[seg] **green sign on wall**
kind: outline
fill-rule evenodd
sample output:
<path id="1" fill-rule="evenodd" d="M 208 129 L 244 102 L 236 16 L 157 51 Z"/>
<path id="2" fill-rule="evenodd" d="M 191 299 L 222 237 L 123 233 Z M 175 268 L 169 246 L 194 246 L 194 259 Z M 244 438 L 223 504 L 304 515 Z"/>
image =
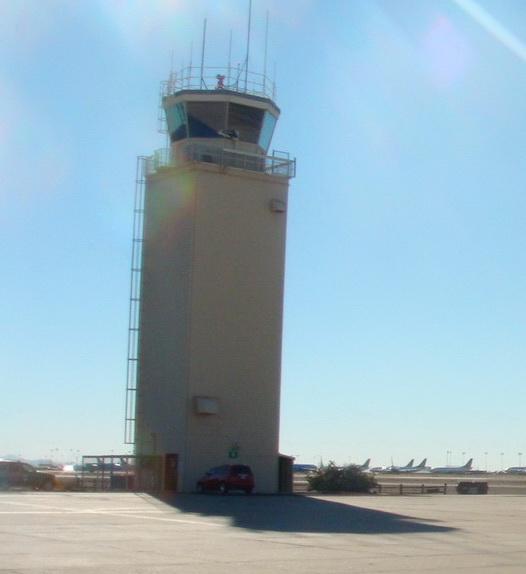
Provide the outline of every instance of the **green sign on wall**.
<path id="1" fill-rule="evenodd" d="M 231 459 L 237 459 L 239 456 L 239 445 L 235 444 L 229 449 L 228 453 L 228 457 Z"/>

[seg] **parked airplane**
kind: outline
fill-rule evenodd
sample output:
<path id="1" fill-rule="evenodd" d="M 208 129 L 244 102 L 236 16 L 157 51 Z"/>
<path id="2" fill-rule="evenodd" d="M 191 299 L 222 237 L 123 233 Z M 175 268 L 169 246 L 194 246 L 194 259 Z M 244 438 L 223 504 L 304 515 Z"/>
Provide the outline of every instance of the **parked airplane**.
<path id="1" fill-rule="evenodd" d="M 359 470 L 365 471 L 369 470 L 369 465 L 371 460 L 369 457 L 364 463 L 360 465 L 358 464 L 353 464 L 351 463 L 352 466 L 354 466 L 358 467 Z"/>
<path id="2" fill-rule="evenodd" d="M 472 469 L 473 457 L 464 465 L 455 467 L 456 466 L 436 467 L 431 469 L 430 473 L 445 474 L 460 474 L 468 472 Z"/>
<path id="3" fill-rule="evenodd" d="M 403 473 L 410 473 L 429 472 L 431 469 L 431 467 L 426 466 L 427 460 L 427 458 L 424 458 L 421 463 L 416 466 L 404 468 L 399 469 L 398 472 Z"/>
<path id="4" fill-rule="evenodd" d="M 375 467 L 368 469 L 368 472 L 375 473 L 379 473 L 386 472 L 389 467 L 385 466 L 377 466 L 379 467 Z"/>
<path id="5" fill-rule="evenodd" d="M 415 459 L 411 459 L 406 466 L 400 467 L 393 465 L 386 467 L 378 467 L 371 469 L 371 472 L 380 473 L 391 473 L 406 472 L 413 468 L 414 460 Z"/>
<path id="6" fill-rule="evenodd" d="M 521 466 L 517 467 L 510 467 L 505 470 L 506 473 L 513 474 L 526 474 L 526 467 L 522 467 Z"/>
<path id="7" fill-rule="evenodd" d="M 316 465 L 312 464 L 293 464 L 293 472 L 304 473 L 308 473 L 315 472 L 319 469 Z"/>

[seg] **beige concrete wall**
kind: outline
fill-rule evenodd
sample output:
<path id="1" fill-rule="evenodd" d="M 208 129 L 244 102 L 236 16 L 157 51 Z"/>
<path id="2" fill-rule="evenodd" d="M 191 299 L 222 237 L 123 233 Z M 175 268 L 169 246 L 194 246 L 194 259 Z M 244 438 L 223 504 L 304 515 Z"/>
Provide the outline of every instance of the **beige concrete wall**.
<path id="1" fill-rule="evenodd" d="M 142 274 L 137 403 L 136 450 L 138 454 L 155 454 L 183 451 L 186 425 L 186 412 L 182 407 L 186 400 L 186 382 L 188 378 L 188 358 L 189 300 L 193 231 L 192 201 L 188 201 L 189 193 L 174 176 L 165 174 L 150 179 L 146 185 Z"/>
<path id="2" fill-rule="evenodd" d="M 176 452 L 180 454 L 181 486 L 184 491 L 194 490 L 197 479 L 210 467 L 231 462 L 249 463 L 255 472 L 258 492 L 274 492 L 277 488 L 281 346 L 286 214 L 270 211 L 270 201 L 277 198 L 286 203 L 288 182 L 280 178 L 199 164 L 195 169 L 169 168 L 150 178 L 147 190 L 142 302 L 140 372 L 142 414 L 137 428 L 144 445 L 148 443 L 148 433 L 155 432 L 158 452 Z M 197 396 L 215 397 L 220 411 L 213 415 L 196 415 L 193 400 Z M 239 444 L 239 459 L 229 461 L 228 452 L 233 444 Z"/>
<path id="3" fill-rule="evenodd" d="M 190 395 L 210 395 L 218 398 L 220 414 L 211 416 L 192 414 L 188 420 L 188 435 L 192 437 L 187 453 L 188 479 L 199 474 L 210 463 L 214 465 L 228 462 L 227 453 L 232 444 L 239 444 L 240 461 L 252 465 L 258 484 L 258 491 L 276 491 L 278 441 L 279 437 L 279 404 L 284 261 L 285 247 L 286 213 L 272 213 L 269 206 L 272 199 L 286 201 L 287 185 L 283 181 L 268 177 L 240 175 L 201 170 L 199 174 L 196 195 L 191 314 L 191 342 Z M 185 480 L 185 488 L 192 486 Z"/>

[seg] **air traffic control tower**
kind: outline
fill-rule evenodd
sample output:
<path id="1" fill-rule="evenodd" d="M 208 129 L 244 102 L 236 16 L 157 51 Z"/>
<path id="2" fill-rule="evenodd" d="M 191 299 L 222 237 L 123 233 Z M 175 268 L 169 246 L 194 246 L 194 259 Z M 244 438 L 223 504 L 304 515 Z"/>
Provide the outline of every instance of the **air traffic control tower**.
<path id="1" fill-rule="evenodd" d="M 278 491 L 278 452 L 283 299 L 288 180 L 295 175 L 295 161 L 283 153 L 268 151 L 280 111 L 275 103 L 272 83 L 263 76 L 215 69 L 202 70 L 188 68 L 162 85 L 161 96 L 162 120 L 169 136 L 169 148 L 139 160 L 132 284 L 127 415 L 127 442 L 134 442 L 139 461 L 160 460 L 162 488 L 185 492 L 194 491 L 198 480 L 209 468 L 226 464 L 249 464 L 254 472 L 257 492 Z M 138 473 L 139 488 L 147 488 L 155 478 L 144 463 L 144 471 Z"/>

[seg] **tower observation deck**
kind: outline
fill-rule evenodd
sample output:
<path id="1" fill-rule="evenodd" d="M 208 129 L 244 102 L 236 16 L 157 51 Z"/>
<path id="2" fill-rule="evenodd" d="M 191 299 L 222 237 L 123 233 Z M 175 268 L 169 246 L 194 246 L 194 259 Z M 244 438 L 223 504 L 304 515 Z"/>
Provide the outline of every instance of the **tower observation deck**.
<path id="1" fill-rule="evenodd" d="M 139 466 L 138 485 L 143 489 L 155 483 L 168 490 L 193 491 L 200 476 L 211 467 L 232 463 L 252 466 L 258 491 L 275 492 L 279 487 L 278 474 L 279 410 L 286 219 L 289 179 L 295 176 L 296 161 L 283 152 L 268 152 L 280 111 L 275 102 L 275 87 L 265 76 L 228 68 L 187 68 L 161 85 L 161 127 L 169 141 L 169 146 L 140 161 L 136 210 L 141 220 L 135 226 L 140 253 L 134 255 L 135 276 L 132 268 L 132 300 L 136 306 L 130 313 L 132 341 L 129 351 L 127 418 L 129 442 L 134 442 L 138 460 L 151 461 Z M 156 477 L 152 475 L 152 457 L 164 463 L 164 470 Z"/>
<path id="2" fill-rule="evenodd" d="M 232 68 L 205 68 L 201 77 L 201 68 L 187 67 L 178 74 L 172 73 L 169 79 L 161 83 L 160 96 L 160 131 L 169 135 L 171 146 L 155 152 L 148 163 L 148 171 L 174 164 L 178 165 L 190 161 L 202 161 L 252 171 L 257 171 L 290 178 L 295 176 L 295 161 L 286 153 L 273 150 L 272 155 L 267 154 L 280 111 L 274 102 L 276 91 L 274 83 L 263 74 L 249 73 L 244 77 L 239 71 Z"/>

